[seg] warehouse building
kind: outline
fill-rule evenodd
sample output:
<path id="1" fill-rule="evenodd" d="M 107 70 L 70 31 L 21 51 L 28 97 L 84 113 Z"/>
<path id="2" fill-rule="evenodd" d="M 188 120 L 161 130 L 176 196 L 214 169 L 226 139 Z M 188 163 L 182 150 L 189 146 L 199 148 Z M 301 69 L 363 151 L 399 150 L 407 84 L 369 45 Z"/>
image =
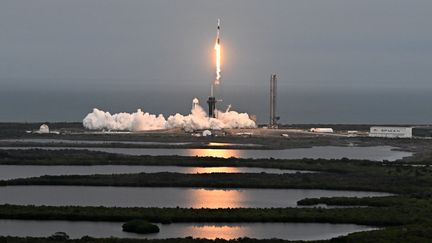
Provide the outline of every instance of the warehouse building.
<path id="1" fill-rule="evenodd" d="M 431 138 L 432 136 L 432 126 L 418 126 L 413 128 L 413 135 L 414 137 L 427 138 Z"/>
<path id="2" fill-rule="evenodd" d="M 412 132 L 413 128 L 411 127 L 387 127 L 375 126 L 370 128 L 369 137 L 374 137 L 395 138 L 412 138 Z"/>

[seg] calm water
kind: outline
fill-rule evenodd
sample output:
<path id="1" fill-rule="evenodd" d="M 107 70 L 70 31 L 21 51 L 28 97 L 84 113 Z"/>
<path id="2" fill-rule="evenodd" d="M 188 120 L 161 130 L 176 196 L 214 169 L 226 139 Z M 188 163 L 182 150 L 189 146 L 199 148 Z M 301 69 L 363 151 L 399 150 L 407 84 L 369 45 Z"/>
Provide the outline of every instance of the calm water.
<path id="1" fill-rule="evenodd" d="M 308 171 L 288 170 L 265 168 L 241 167 L 192 167 L 170 166 L 136 166 L 114 165 L 77 166 L 43 166 L 21 165 L 0 165 L 0 180 L 5 180 L 18 178 L 37 177 L 45 175 L 81 175 L 104 174 L 142 173 L 141 172 L 151 173 L 164 172 L 191 173 L 193 174 L 198 173 L 261 173 L 261 172 L 277 174 L 290 173 L 313 173 Z"/>
<path id="2" fill-rule="evenodd" d="M 371 230 L 376 228 L 365 226 L 348 224 L 308 223 L 177 223 L 166 225 L 159 224 L 160 232 L 155 234 L 142 235 L 131 233 L 123 232 L 121 227 L 122 223 L 118 222 L 95 222 L 81 221 L 77 222 L 65 221 L 10 220 L 0 220 L 0 235 L 23 236 L 48 236 L 58 231 L 65 232 L 72 238 L 79 238 L 83 236 L 102 237 L 137 238 L 146 238 L 157 239 L 183 237 L 205 238 L 212 239 L 218 238 L 229 239 L 233 239 L 241 237 L 264 239 L 276 238 L 288 240 L 315 240 L 328 239 L 355 232 Z"/>
<path id="3" fill-rule="evenodd" d="M 261 208 L 268 207 L 297 207 L 296 202 L 304 198 L 321 197 L 339 197 L 343 196 L 352 197 L 383 196 L 389 195 L 389 193 L 323 190 L 281 189 L 210 189 L 188 188 L 169 188 L 109 187 L 73 186 L 7 186 L 5 187 L 0 187 L 0 204 L 37 205 L 49 205 L 53 206 L 68 205 L 93 206 L 144 207 L 185 207 L 202 208 L 255 207 Z"/>
<path id="4" fill-rule="evenodd" d="M 343 158 L 356 159 L 364 159 L 377 161 L 381 161 L 385 160 L 392 161 L 413 155 L 411 152 L 398 151 L 392 150 L 396 147 L 386 146 L 356 147 L 326 146 L 316 146 L 318 147 L 289 149 L 279 150 L 252 150 L 230 149 L 165 149 L 143 148 L 96 148 L 90 147 L 84 148 L 93 151 L 98 151 L 131 155 L 169 155 L 192 156 L 207 156 L 227 158 L 233 157 L 242 158 L 263 158 L 292 159 L 312 158 L 315 159 L 321 158 L 326 159 L 339 159 Z M 53 147 L 3 147 L 3 149 L 28 149 L 32 148 L 49 149 L 83 149 L 81 148 Z"/>

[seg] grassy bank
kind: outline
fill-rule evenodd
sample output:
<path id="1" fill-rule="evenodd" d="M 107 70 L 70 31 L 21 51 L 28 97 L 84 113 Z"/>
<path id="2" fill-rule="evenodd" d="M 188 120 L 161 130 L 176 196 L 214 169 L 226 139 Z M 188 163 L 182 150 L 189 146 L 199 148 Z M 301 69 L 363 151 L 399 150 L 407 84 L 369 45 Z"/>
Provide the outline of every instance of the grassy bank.
<path id="1" fill-rule="evenodd" d="M 432 212 L 432 207 L 427 205 L 431 203 L 431 200 L 415 201 L 411 206 L 404 204 L 400 204 L 382 208 L 334 208 L 330 209 L 314 208 L 269 208 L 265 209 L 253 208 L 204 209 L 180 208 L 129 208 L 107 207 L 73 206 L 34 206 L 0 205 L 0 219 L 50 220 L 95 221 L 114 221 L 123 222 L 135 219 L 141 219 L 156 223 L 203 222 L 292 222 L 315 223 L 346 223 L 376 226 L 385 226 L 404 225 L 418 223 L 427 223 L 432 222 L 429 216 Z"/>
<path id="2" fill-rule="evenodd" d="M 349 172 L 380 173 L 387 171 L 390 164 L 392 168 L 405 167 L 395 162 L 381 162 L 362 160 L 338 159 L 329 160 L 325 159 L 294 159 L 290 160 L 284 159 L 256 159 L 226 158 L 203 157 L 187 156 L 152 156 L 148 155 L 136 156 L 109 153 L 85 150 L 75 150 L 71 149 L 55 150 L 34 149 L 16 150 L 13 149 L 9 150 L 0 150 L 0 164 L 9 165 L 110 165 L 155 165 L 162 166 L 166 165 L 185 166 L 198 166 L 202 167 L 219 166 L 242 167 L 253 167 L 304 170 L 308 170 L 334 172 Z"/>
<path id="3" fill-rule="evenodd" d="M 350 197 L 332 197 L 310 198 L 306 198 L 301 200 L 297 202 L 298 205 L 305 206 L 322 205 L 322 204 L 330 206 L 353 206 L 376 207 L 386 207 L 403 204 L 407 205 L 409 203 L 413 203 L 416 201 L 413 199 L 409 199 L 405 197 L 397 196 L 390 196 L 386 197 L 366 197 L 362 198 Z"/>
<path id="4" fill-rule="evenodd" d="M 321 171 L 321 173 L 307 174 L 231 174 L 223 173 L 213 174 L 147 173 L 133 174 L 79 176 L 46 176 L 34 178 L 0 181 L 1 186 L 26 185 L 81 185 L 104 186 L 140 186 L 246 188 L 294 188 L 380 191 L 396 193 L 396 196 L 373 198 L 325 198 L 305 199 L 298 202 L 299 205 L 311 205 L 322 204 L 342 206 L 367 206 L 354 208 L 280 208 L 258 209 L 251 208 L 219 209 L 149 208 L 67 207 L 30 206 L 0 205 L 0 218 L 7 219 L 114 221 L 123 222 L 134 219 L 142 219 L 154 222 L 301 222 L 346 223 L 385 227 L 381 230 L 357 233 L 323 242 L 427 242 L 432 236 L 432 172 L 430 167 L 410 167 L 397 164 L 342 159 L 338 160 L 249 160 L 232 158 L 228 159 L 170 156 L 127 156 L 77 150 L 51 151 L 36 150 L 30 151 L 0 151 L 0 164 L 88 165 L 97 164 L 169 165 L 192 166 L 240 166 Z M 216 242 L 210 240 L 186 239 L 155 240 L 155 241 L 116 239 L 96 239 L 87 238 L 70 242 L 108 242 L 158 242 Z M 0 243 L 50 242 L 43 238 L 0 238 Z M 234 242 L 273 242 L 242 239 Z"/>
<path id="5" fill-rule="evenodd" d="M 319 173 L 307 174 L 299 173 L 295 174 L 237 173 L 188 174 L 162 172 L 160 173 L 120 174 L 108 175 L 80 175 L 58 176 L 45 176 L 4 181 L 0 181 L 0 186 L 27 185 L 52 185 L 85 186 L 111 186 L 134 187 L 187 187 L 210 188 L 263 188 L 286 189 L 321 189 L 344 190 L 375 191 L 407 194 L 427 190 L 432 183 L 432 178 L 430 173 L 420 176 L 401 176 L 384 174 L 380 176 L 373 176 L 364 174 L 348 173 Z"/>

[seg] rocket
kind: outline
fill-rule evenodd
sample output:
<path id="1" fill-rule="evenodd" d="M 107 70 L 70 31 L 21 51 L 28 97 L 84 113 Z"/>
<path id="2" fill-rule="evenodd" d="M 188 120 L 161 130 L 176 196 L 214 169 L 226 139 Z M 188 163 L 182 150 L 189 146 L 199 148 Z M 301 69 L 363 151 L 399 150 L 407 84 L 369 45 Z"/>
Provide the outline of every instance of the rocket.
<path id="1" fill-rule="evenodd" d="M 220 85 L 221 77 L 221 56 L 220 35 L 220 19 L 218 19 L 217 24 L 217 33 L 216 42 L 214 47 L 216 60 L 216 77 L 214 81 L 212 82 L 211 87 L 211 94 L 207 101 L 207 102 L 209 106 L 209 115 L 207 115 L 211 118 L 215 118 L 216 116 L 216 111 L 215 113 L 216 107 L 216 103 L 219 101 L 215 98 L 214 93 L 214 86 L 216 86 Z"/>
<path id="2" fill-rule="evenodd" d="M 218 17 L 217 26 L 217 44 L 220 44 L 220 20 Z"/>
<path id="3" fill-rule="evenodd" d="M 216 60 L 216 78 L 214 82 L 215 85 L 219 85 L 220 84 L 221 74 L 221 54 L 220 35 L 220 19 L 218 19 L 217 24 L 217 33 L 216 42 L 214 47 Z"/>

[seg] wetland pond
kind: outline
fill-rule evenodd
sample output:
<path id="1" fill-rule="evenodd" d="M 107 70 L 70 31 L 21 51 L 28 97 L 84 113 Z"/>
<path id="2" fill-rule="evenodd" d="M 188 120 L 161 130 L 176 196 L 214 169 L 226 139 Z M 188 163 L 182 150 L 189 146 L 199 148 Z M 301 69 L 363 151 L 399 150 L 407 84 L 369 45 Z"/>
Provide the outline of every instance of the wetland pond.
<path id="1" fill-rule="evenodd" d="M 310 223 L 187 223 L 157 224 L 160 228 L 160 233 L 141 235 L 122 231 L 121 222 L 100 222 L 78 221 L 59 221 L 23 220 L 0 220 L 0 235 L 41 237 L 50 235 L 56 232 L 65 232 L 72 238 L 80 238 L 87 235 L 88 236 L 104 238 L 110 237 L 127 238 L 139 238 L 160 239 L 184 237 L 188 237 L 214 239 L 218 238 L 227 239 L 233 239 L 244 237 L 263 239 L 270 239 L 275 238 L 287 240 L 325 240 L 355 232 L 373 230 L 377 228 L 367 226 L 348 224 Z"/>
<path id="2" fill-rule="evenodd" d="M 0 204 L 33 205 L 63 206 L 67 205 L 84 206 L 129 207 L 172 207 L 195 208 L 237 208 L 242 207 L 259 208 L 282 207 L 297 207 L 297 201 L 306 198 L 333 197 L 362 197 L 387 196 L 392 194 L 380 192 L 350 191 L 306 189 L 214 189 L 192 188 L 152 187 L 105 187 L 83 186 L 4 186 L 0 188 Z"/>
<path id="3" fill-rule="evenodd" d="M 169 149 L 163 148 L 119 148 L 97 147 L 31 147 L 1 147 L 0 149 L 32 149 L 32 148 L 57 150 L 62 149 L 86 149 L 86 150 L 129 155 L 151 155 L 155 156 L 162 155 L 166 156 L 170 155 L 187 156 L 213 157 L 228 158 L 232 157 L 243 158 L 251 158 L 255 159 L 264 158 L 287 159 L 298 159 L 307 158 L 316 159 L 320 158 L 325 159 L 340 159 L 342 158 L 381 161 L 385 160 L 392 161 L 398 160 L 407 157 L 412 156 L 412 152 L 400 151 L 396 147 L 388 146 L 377 146 L 363 147 L 349 146 L 345 147 L 341 146 L 319 146 L 307 148 L 299 148 L 275 150 L 245 149 L 232 149 L 198 148 L 194 149 L 190 148 L 173 148 Z"/>

